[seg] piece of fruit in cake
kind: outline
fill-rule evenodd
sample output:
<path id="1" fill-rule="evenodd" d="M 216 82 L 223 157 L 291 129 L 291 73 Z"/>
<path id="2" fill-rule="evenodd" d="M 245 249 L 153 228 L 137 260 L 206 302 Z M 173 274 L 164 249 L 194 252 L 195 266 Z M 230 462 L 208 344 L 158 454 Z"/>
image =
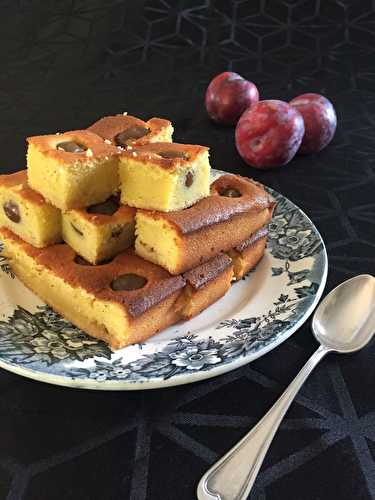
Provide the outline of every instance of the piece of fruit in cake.
<path id="1" fill-rule="evenodd" d="M 208 148 L 203 146 L 171 143 L 152 143 L 129 150 L 124 151 L 119 157 L 119 171 L 121 186 L 121 202 L 135 207 L 166 212 L 183 209 L 192 205 L 209 194 L 210 182 L 210 166 L 208 156 Z"/>
<path id="2" fill-rule="evenodd" d="M 61 229 L 61 211 L 45 201 L 42 195 L 30 188 L 27 183 L 27 174 L 26 169 L 12 174 L 0 176 L 0 226 L 7 227 L 26 241 L 36 247 L 46 247 L 62 240 Z"/>
<path id="3" fill-rule="evenodd" d="M 8 258 L 10 266 L 20 280 L 43 300 L 79 328 L 94 337 L 104 340 L 115 350 L 135 343 L 142 342 L 180 319 L 180 314 L 176 311 L 175 304 L 185 285 L 185 280 L 180 276 L 173 277 L 165 270 L 136 256 L 130 251 L 122 252 L 110 262 L 102 265 L 92 266 L 81 258 L 66 244 L 60 244 L 39 250 L 28 244 L 5 228 L 0 228 L 0 236 L 5 245 L 4 255 Z"/>
<path id="4" fill-rule="evenodd" d="M 107 116 L 100 119 L 89 127 L 87 128 L 115 146 L 123 148 L 130 148 L 154 142 L 172 142 L 173 128 L 172 123 L 168 120 L 157 118 L 152 118 L 145 122 L 145 121 L 130 115 L 118 114 L 120 115 Z"/>
<path id="5" fill-rule="evenodd" d="M 92 132 L 85 130 L 81 130 L 58 134 L 29 137 L 28 142 L 27 162 L 28 172 L 28 182 L 31 187 L 42 194 L 50 203 L 63 210 L 83 207 L 104 201 L 118 189 L 119 182 L 118 173 L 118 149 L 104 142 L 102 138 Z"/>
<path id="6" fill-rule="evenodd" d="M 265 225 L 271 220 L 275 202 L 260 184 L 243 177 L 232 175 L 224 175 L 215 181 L 211 186 L 211 195 L 191 207 L 184 210 L 166 213 L 146 210 L 137 210 L 136 219 L 136 234 L 135 249 L 137 254 L 144 258 L 160 265 L 168 270 L 172 274 L 178 274 L 186 271 L 209 260 L 221 252 L 227 251 L 241 243 L 253 233 Z"/>
<path id="7" fill-rule="evenodd" d="M 78 254 L 91 263 L 95 264 L 111 258 L 131 246 L 134 242 L 135 209 L 125 205 L 120 205 L 118 197 L 113 195 L 104 202 L 80 209 L 74 209 L 63 213 L 62 220 L 62 229 L 64 241 L 70 245 Z"/>

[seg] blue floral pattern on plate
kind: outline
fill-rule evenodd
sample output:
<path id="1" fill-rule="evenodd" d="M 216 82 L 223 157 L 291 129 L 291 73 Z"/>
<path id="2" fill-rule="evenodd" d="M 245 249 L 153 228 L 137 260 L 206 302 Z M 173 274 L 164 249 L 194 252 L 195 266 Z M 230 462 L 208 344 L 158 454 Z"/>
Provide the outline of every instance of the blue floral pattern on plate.
<path id="1" fill-rule="evenodd" d="M 251 272 L 244 280 L 236 284 L 220 302 L 221 317 L 216 321 L 216 311 L 210 308 L 199 316 L 194 331 L 189 331 L 189 321 L 150 339 L 144 344 L 129 347 L 114 353 L 104 342 L 91 338 L 35 298 L 14 276 L 4 257 L 0 257 L 0 285 L 7 298 L 0 308 L 4 318 L 0 323 L 0 367 L 37 380 L 63 385 L 96 389 L 118 390 L 159 387 L 187 383 L 206 378 L 234 369 L 262 355 L 289 337 L 307 318 L 323 291 L 327 269 L 327 257 L 321 237 L 313 224 L 301 210 L 281 195 L 271 190 L 278 202 L 273 219 L 269 226 L 269 238 L 267 254 L 256 270 Z M 242 307 L 234 307 L 237 297 Z M 257 302 L 260 295 L 266 299 Z M 255 289 L 255 296 L 248 298 Z"/>

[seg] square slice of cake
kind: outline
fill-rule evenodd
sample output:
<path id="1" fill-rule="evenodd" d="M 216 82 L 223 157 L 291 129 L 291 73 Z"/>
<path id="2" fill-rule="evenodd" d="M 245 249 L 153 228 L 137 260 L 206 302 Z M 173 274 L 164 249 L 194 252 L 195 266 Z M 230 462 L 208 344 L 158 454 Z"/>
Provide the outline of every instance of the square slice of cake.
<path id="1" fill-rule="evenodd" d="M 25 242 L 6 228 L 0 228 L 0 236 L 5 246 L 4 254 L 7 258 L 12 269 L 22 282 L 54 309 L 75 325 L 92 336 L 104 340 L 115 350 L 136 343 L 141 342 L 181 319 L 175 305 L 185 285 L 185 281 L 181 276 L 173 277 L 163 269 L 138 257 L 129 251 L 120 254 L 109 263 L 97 266 L 91 266 L 79 259 L 73 249 L 64 244 L 56 245 L 43 249 L 38 249 Z"/>
<path id="2" fill-rule="evenodd" d="M 7 227 L 26 241 L 36 247 L 45 247 L 61 241 L 62 237 L 61 230 L 61 211 L 45 201 L 42 195 L 30 188 L 27 183 L 27 174 L 26 169 L 12 174 L 0 176 L 0 226 Z"/>
<path id="3" fill-rule="evenodd" d="M 64 241 L 70 245 L 78 254 L 89 262 L 95 264 L 110 259 L 119 253 L 131 246 L 134 242 L 135 209 L 128 206 L 118 204 L 119 200 L 117 196 L 112 196 L 102 203 L 92 205 L 82 209 L 74 209 L 63 213 L 62 218 L 62 229 Z"/>
<path id="4" fill-rule="evenodd" d="M 91 125 L 88 129 L 114 145 L 126 149 L 154 142 L 172 142 L 173 128 L 172 123 L 168 120 L 157 118 L 152 118 L 146 122 L 138 118 L 128 115 L 119 114 L 117 115 L 104 117 Z"/>
<path id="5" fill-rule="evenodd" d="M 118 189 L 119 182 L 118 173 L 118 149 L 113 146 L 106 144 L 102 138 L 90 131 L 84 130 L 51 135 L 28 137 L 27 165 L 29 185 L 44 196 L 53 205 L 63 210 L 83 207 L 104 201 Z"/>
<path id="6" fill-rule="evenodd" d="M 166 212 L 184 209 L 192 205 L 209 194 L 210 180 L 210 168 L 208 156 L 208 148 L 202 146 L 171 143 L 153 143 L 124 151 L 119 158 L 119 171 L 121 187 L 121 202 L 134 207 Z"/>
<path id="7" fill-rule="evenodd" d="M 227 253 L 233 262 L 234 272 L 234 276 L 237 281 L 239 280 L 256 266 L 263 257 L 267 243 L 267 239 L 268 231 L 267 227 L 264 227 L 254 233 L 248 238 L 232 249 L 227 252 Z"/>
<path id="8" fill-rule="evenodd" d="M 232 261 L 226 254 L 220 254 L 209 261 L 183 274 L 186 284 L 183 295 L 179 301 L 181 305 L 181 314 L 184 319 L 189 319 L 195 316 L 222 297 L 230 289 L 233 276 L 233 268 Z"/>
<path id="9" fill-rule="evenodd" d="M 215 257 L 218 253 L 227 251 L 239 245 L 253 233 L 265 225 L 271 220 L 275 202 L 260 184 L 243 177 L 232 175 L 223 175 L 211 185 L 211 195 L 191 207 L 184 210 L 165 213 L 147 210 L 138 210 L 136 216 L 136 235 L 135 250 L 138 255 L 165 268 L 172 274 L 180 274 Z"/>

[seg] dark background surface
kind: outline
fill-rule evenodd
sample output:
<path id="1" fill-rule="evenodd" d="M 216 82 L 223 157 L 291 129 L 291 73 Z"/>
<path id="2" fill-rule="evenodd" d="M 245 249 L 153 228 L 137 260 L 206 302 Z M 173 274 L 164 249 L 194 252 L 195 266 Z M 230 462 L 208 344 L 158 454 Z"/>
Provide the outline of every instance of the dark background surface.
<path id="1" fill-rule="evenodd" d="M 175 123 L 175 141 L 210 145 L 213 167 L 254 177 L 278 190 L 304 209 L 316 224 L 326 242 L 330 263 L 327 289 L 358 273 L 374 273 L 375 219 L 375 6 L 370 0 L 247 0 L 153 0 L 141 1 L 85 0 L 57 1 L 5 0 L 1 1 L 0 42 L 0 165 L 3 172 L 21 169 L 25 164 L 25 136 L 85 127 L 101 116 L 126 111 L 142 118 L 167 117 Z M 0 497 L 9 500 L 193 499 L 197 482 L 204 471 L 246 432 L 277 398 L 316 346 L 307 324 L 292 338 L 257 362 L 218 378 L 186 387 L 135 393 L 106 393 L 70 390 L 29 381 L 1 370 L 0 374 Z M 302 391 L 282 425 L 256 483 L 251 499 L 331 500 L 364 500 L 375 498 L 375 343 L 355 356 L 329 358 L 319 367 Z M 338 116 L 338 129 L 332 144 L 318 155 L 295 158 L 289 166 L 263 173 L 246 166 L 235 152 L 232 130 L 210 124 L 203 106 L 204 91 L 212 76 L 230 68 L 257 83 L 262 98 L 289 99 L 303 92 L 321 92 L 334 102 Z"/>

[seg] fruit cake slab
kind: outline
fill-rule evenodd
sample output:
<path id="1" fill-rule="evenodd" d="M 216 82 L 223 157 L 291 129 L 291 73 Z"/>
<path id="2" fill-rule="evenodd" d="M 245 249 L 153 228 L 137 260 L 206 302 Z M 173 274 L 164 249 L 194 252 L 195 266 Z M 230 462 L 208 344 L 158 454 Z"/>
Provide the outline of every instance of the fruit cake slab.
<path id="1" fill-rule="evenodd" d="M 265 255 L 255 270 L 233 285 L 225 297 L 191 320 L 178 323 L 146 341 L 113 352 L 106 343 L 88 336 L 45 305 L 14 276 L 6 260 L 2 257 L 0 278 L 1 296 L 0 311 L 2 315 L 0 343 L 0 366 L 21 375 L 41 381 L 78 388 L 113 390 L 146 389 L 189 383 L 218 375 L 236 368 L 263 355 L 291 336 L 307 318 L 319 299 L 325 284 L 327 269 L 327 258 L 323 242 L 316 228 L 303 212 L 282 196 L 270 191 L 277 201 L 274 217 L 268 228 L 268 242 Z M 194 293 L 194 279 L 190 276 L 192 293 Z M 236 248 L 236 252 L 244 255 L 244 248 Z M 260 234 L 257 245 L 266 240 Z M 214 170 L 213 178 L 222 175 Z"/>

